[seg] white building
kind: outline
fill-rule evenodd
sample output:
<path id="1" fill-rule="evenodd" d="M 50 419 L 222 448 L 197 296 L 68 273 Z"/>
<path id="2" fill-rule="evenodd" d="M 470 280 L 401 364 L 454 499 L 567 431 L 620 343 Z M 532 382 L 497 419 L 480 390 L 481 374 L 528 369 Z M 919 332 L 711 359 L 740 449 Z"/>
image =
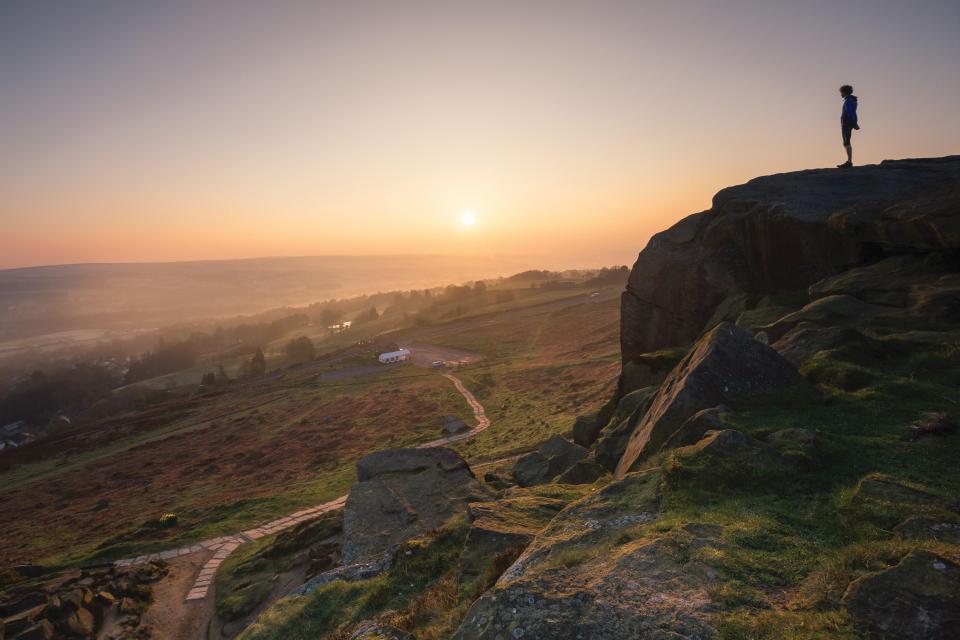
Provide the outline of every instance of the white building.
<path id="1" fill-rule="evenodd" d="M 408 360 L 411 353 L 408 349 L 401 348 L 397 351 L 383 353 L 378 356 L 379 363 L 394 363 Z"/>

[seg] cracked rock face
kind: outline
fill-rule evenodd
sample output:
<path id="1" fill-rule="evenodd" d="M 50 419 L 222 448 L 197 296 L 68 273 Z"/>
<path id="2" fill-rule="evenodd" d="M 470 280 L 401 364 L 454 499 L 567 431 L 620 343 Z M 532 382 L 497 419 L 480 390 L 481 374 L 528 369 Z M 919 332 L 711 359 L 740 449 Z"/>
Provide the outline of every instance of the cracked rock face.
<path id="1" fill-rule="evenodd" d="M 358 481 L 351 489 L 344 512 L 342 560 L 345 565 L 375 561 L 396 544 L 438 528 L 452 518 L 467 513 L 468 502 L 481 499 L 486 495 L 482 485 L 476 481 L 467 463 L 454 451 L 444 448 L 425 449 L 396 449 L 378 452 L 364 457 L 357 464 Z"/>
<path id="2" fill-rule="evenodd" d="M 710 638 L 713 633 L 713 611 L 708 592 L 716 573 L 694 561 L 683 565 L 674 560 L 664 544 L 637 532 L 657 518 L 659 473 L 648 472 L 630 475 L 564 508 L 487 593 L 474 603 L 453 638 L 457 640 L 577 638 L 603 640 L 630 638 Z"/>
<path id="3" fill-rule="evenodd" d="M 690 343 L 698 337 L 723 302 L 745 295 L 752 296 L 800 289 L 869 260 L 878 252 L 920 253 L 960 247 L 960 226 L 956 212 L 960 206 L 960 155 L 943 158 L 890 161 L 840 172 L 829 170 L 810 170 L 762 177 L 717 193 L 709 210 L 688 216 L 666 231 L 656 234 L 637 258 L 621 301 L 621 348 L 624 363 L 643 353 Z"/>
<path id="4" fill-rule="evenodd" d="M 796 368 L 770 347 L 759 342 L 747 331 L 730 323 L 721 323 L 701 338 L 693 348 L 665 379 L 646 412 L 633 430 L 625 451 L 616 468 L 616 475 L 620 477 L 639 466 L 644 460 L 654 454 L 697 412 L 719 405 L 735 406 L 739 403 L 784 389 L 804 387 L 804 383 Z"/>

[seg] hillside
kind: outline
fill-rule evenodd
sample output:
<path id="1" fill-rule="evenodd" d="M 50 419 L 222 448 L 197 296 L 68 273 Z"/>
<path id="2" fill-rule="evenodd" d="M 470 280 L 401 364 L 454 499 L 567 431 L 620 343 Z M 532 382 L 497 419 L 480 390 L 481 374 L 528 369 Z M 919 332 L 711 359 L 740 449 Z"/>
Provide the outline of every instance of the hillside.
<path id="1" fill-rule="evenodd" d="M 955 424 L 960 376 L 960 157 L 889 162 L 845 171 L 817 170 L 766 177 L 719 192 L 711 210 L 692 215 L 651 240 L 636 262 L 621 303 L 621 372 L 615 397 L 599 411 L 571 423 L 574 442 L 553 438 L 493 473 L 486 469 L 469 498 L 442 498 L 450 520 L 392 549 L 375 577 L 345 574 L 281 601 L 243 634 L 244 638 L 660 638 L 953 638 L 960 627 L 960 470 L 955 463 L 960 444 Z M 399 496 L 414 486 L 414 475 L 360 478 L 347 499 L 344 536 L 391 526 L 393 515 L 364 512 L 362 497 L 382 482 Z M 419 502 L 405 517 L 414 519 L 439 507 Z"/>
<path id="2" fill-rule="evenodd" d="M 204 318 L 221 318 L 241 314 L 250 314 L 277 307 L 303 305 L 330 298 L 340 298 L 383 291 L 431 287 L 475 279 L 502 276 L 529 266 L 528 261 L 509 258 L 494 262 L 488 259 L 444 256 L 397 255 L 393 256 L 323 256 L 283 257 L 187 262 L 54 265 L 0 270 L 0 344 L 16 339 L 35 338 L 28 346 L 36 346 L 38 336 L 49 334 L 46 343 L 88 342 L 101 337 Z"/>
<path id="3" fill-rule="evenodd" d="M 415 640 L 588 639 L 956 638 L 960 623 L 960 406 L 960 156 L 896 161 L 844 170 L 813 170 L 764 177 L 718 192 L 711 207 L 654 236 L 639 255 L 617 306 L 613 288 L 397 333 L 397 341 L 471 356 L 447 371 L 467 391 L 458 391 L 427 365 L 337 382 L 300 370 L 192 407 L 178 421 L 105 447 L 7 472 L 0 502 L 9 516 L 8 556 L 72 565 L 79 560 L 128 558 L 90 575 L 144 573 L 139 590 L 154 600 L 119 616 L 129 633 L 154 638 Z M 469 409 L 476 421 L 451 439 L 435 441 L 443 413 L 466 418 Z M 69 503 L 53 501 L 68 472 L 82 471 L 88 481 Z M 119 508 L 122 535 L 107 536 L 110 508 L 93 501 L 107 487 Z M 133 477 L 151 497 L 146 500 L 112 486 L 115 471 Z M 36 597 L 35 619 L 77 582 Z M 155 519 L 172 504 L 184 520 L 162 530 Z M 34 595 L 41 578 L 15 585 L 20 602 Z M 59 519 L 64 508 L 84 527 L 73 533 Z M 56 529 L 71 545 L 44 540 L 40 532 Z M 210 444 L 209 452 L 192 451 L 191 439 Z M 215 413 L 237 403 L 237 415 Z"/>

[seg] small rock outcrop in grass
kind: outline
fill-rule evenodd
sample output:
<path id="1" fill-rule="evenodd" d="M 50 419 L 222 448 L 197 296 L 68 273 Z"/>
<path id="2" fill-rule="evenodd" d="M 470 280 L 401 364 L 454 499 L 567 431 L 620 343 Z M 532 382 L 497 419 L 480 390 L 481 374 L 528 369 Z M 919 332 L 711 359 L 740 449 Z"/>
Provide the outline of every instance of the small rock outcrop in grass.
<path id="1" fill-rule="evenodd" d="M 960 566 L 950 560 L 926 551 L 915 551 L 910 553 L 896 565 L 885 570 L 859 578 L 851 583 L 843 598 L 843 603 L 870 633 L 871 637 L 893 640 L 905 640 L 918 638 L 943 639 L 956 638 L 960 627 Z"/>
<path id="2" fill-rule="evenodd" d="M 807 324 L 802 324 L 788 331 L 772 345 L 774 349 L 790 362 L 799 367 L 818 352 L 836 348 L 844 345 L 867 341 L 866 337 L 856 329 L 841 326 L 833 327 L 819 327 Z"/>
<path id="3" fill-rule="evenodd" d="M 464 432 L 470 429 L 469 425 L 460 418 L 449 414 L 442 419 L 442 435 L 452 435 Z"/>
<path id="4" fill-rule="evenodd" d="M 674 450 L 665 467 L 672 481 L 715 487 L 743 487 L 751 485 L 751 481 L 781 477 L 794 470 L 792 462 L 772 447 L 736 430 L 710 431 L 696 444 Z"/>
<path id="5" fill-rule="evenodd" d="M 927 540 L 960 545 L 960 522 L 943 521 L 925 516 L 912 516 L 892 529 L 899 537 L 905 540 Z"/>

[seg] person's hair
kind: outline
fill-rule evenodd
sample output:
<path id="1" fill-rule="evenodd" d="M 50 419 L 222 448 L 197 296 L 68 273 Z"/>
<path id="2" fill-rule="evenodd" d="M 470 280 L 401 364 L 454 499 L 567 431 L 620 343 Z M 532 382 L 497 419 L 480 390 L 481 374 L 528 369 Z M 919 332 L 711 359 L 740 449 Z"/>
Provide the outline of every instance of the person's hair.
<path id="1" fill-rule="evenodd" d="M 842 85 L 839 89 L 840 93 L 845 95 L 849 95 L 853 93 L 853 87 L 850 85 Z"/>

